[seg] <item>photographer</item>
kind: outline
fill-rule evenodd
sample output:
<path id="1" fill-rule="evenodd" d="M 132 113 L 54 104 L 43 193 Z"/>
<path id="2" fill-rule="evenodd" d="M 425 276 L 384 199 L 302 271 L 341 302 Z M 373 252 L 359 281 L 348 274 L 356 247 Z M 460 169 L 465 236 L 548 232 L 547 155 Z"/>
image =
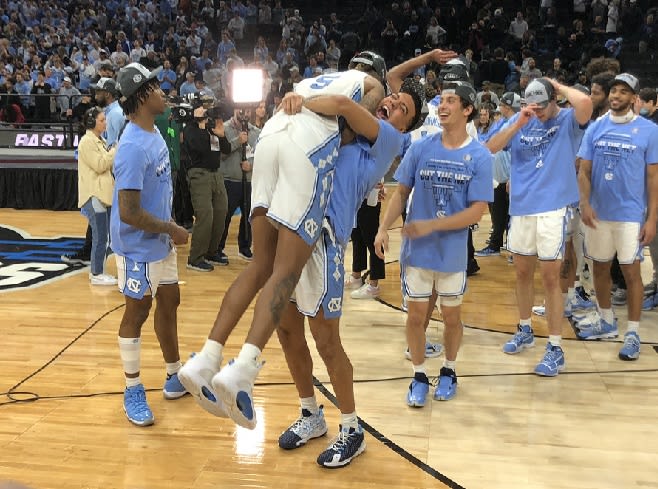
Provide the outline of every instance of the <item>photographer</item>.
<path id="1" fill-rule="evenodd" d="M 219 240 L 223 233 L 228 203 L 223 177 L 220 171 L 220 151 L 228 154 L 232 148 L 224 136 L 224 127 L 221 118 L 213 122 L 207 117 L 206 109 L 202 106 L 194 109 L 194 120 L 188 123 L 183 132 L 183 146 L 189 157 L 190 163 L 187 175 L 195 219 L 187 268 L 203 272 L 211 272 L 214 268 L 212 264 L 221 264 L 219 249 Z"/>
<path id="2" fill-rule="evenodd" d="M 225 158 L 221 167 L 228 200 L 228 211 L 226 217 L 224 230 L 219 244 L 220 256 L 228 262 L 228 258 L 223 252 L 227 238 L 229 225 L 235 210 L 239 207 L 241 211 L 238 241 L 238 255 L 243 259 L 248 261 L 252 260 L 251 243 L 251 231 L 248 219 L 251 199 L 251 179 L 253 159 L 253 152 L 261 130 L 247 121 L 251 119 L 251 109 L 241 110 L 236 108 L 232 118 L 225 123 L 225 137 L 230 142 L 231 151 Z M 246 147 L 243 160 L 243 147 L 246 143 Z M 247 124 L 247 131 L 243 130 Z"/>

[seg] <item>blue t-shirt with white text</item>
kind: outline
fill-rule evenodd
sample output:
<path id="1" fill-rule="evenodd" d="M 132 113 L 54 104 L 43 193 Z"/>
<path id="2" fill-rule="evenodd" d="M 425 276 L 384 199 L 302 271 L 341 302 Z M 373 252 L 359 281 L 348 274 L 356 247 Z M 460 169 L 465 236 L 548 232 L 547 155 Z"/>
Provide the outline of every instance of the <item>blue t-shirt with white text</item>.
<path id="1" fill-rule="evenodd" d="M 608 113 L 591 124 L 584 136 L 578 155 L 582 159 L 592 161 L 590 204 L 600 220 L 643 223 L 647 200 L 647 164 L 658 164 L 658 125 L 639 116 L 625 124 L 614 123 L 611 119 Z"/>
<path id="2" fill-rule="evenodd" d="M 557 210 L 577 202 L 579 197 L 575 166 L 576 154 L 584 132 L 575 117 L 574 108 L 559 110 L 557 116 L 544 123 L 534 117 L 512 137 L 507 149 L 511 149 L 510 202 L 510 216 L 525 216 Z M 502 130 L 516 123 L 520 114 L 514 114 Z"/>
<path id="3" fill-rule="evenodd" d="M 112 248 L 115 253 L 138 262 L 152 262 L 164 259 L 170 252 L 172 245 L 170 235 L 162 233 L 150 233 L 134 227 L 122 221 L 120 217 L 118 195 L 120 190 L 135 190 L 140 192 L 141 208 L 158 219 L 165 221 L 171 220 L 173 193 L 168 147 L 155 126 L 152 132 L 146 131 L 134 123 L 128 123 L 119 142 L 114 162 L 115 183 L 110 226 Z"/>
<path id="4" fill-rule="evenodd" d="M 410 201 L 407 222 L 431 219 L 454 215 L 466 209 L 474 202 L 491 202 L 493 198 L 492 156 L 488 149 L 474 139 L 460 149 L 445 149 L 442 143 L 442 132 L 425 137 L 413 143 L 406 153 L 394 176 L 399 183 L 413 190 L 413 197 Z M 467 265 L 467 249 L 468 227 L 456 230 L 435 232 L 420 238 L 403 240 L 400 259 L 403 266 L 410 266 L 450 273 L 466 271 Z"/>

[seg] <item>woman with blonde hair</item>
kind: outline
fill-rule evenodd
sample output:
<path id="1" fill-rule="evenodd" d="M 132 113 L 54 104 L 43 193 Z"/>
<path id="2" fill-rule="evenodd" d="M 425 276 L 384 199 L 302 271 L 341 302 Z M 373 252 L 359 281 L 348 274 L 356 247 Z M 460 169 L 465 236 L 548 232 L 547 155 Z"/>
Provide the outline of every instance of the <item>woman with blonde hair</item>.
<path id="1" fill-rule="evenodd" d="M 101 134 L 105 131 L 107 126 L 105 114 L 101 108 L 93 107 L 85 112 L 83 123 L 86 132 L 80 140 L 78 147 L 78 191 L 79 195 L 78 204 L 82 213 L 89 221 L 92 231 L 91 267 L 90 280 L 92 285 L 117 285 L 117 278 L 104 273 L 105 259 L 107 255 L 109 230 L 110 208 L 112 201 L 114 185 L 114 179 L 111 171 L 116 150 L 116 146 L 109 150 Z"/>

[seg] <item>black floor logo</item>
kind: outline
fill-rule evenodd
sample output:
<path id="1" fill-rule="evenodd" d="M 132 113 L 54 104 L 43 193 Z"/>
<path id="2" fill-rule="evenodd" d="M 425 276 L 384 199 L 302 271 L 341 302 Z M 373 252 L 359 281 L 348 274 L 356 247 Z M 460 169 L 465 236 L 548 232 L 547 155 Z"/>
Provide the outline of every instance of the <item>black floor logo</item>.
<path id="1" fill-rule="evenodd" d="M 75 264 L 68 264 L 61 261 L 61 255 L 76 253 L 83 244 L 84 239 L 68 237 L 48 238 L 35 238 L 20 230 L 0 225 L 0 293 L 23 288 L 28 288 L 40 286 L 80 270 L 85 265 Z"/>

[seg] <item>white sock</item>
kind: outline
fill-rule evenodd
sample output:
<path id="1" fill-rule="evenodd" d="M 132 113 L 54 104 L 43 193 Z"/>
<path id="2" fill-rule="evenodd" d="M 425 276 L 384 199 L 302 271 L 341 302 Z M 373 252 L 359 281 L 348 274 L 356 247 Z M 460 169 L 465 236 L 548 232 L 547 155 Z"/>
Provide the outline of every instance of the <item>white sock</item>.
<path id="1" fill-rule="evenodd" d="M 639 321 L 628 321 L 627 324 L 627 332 L 632 332 L 639 333 L 639 329 L 640 323 Z"/>
<path id="2" fill-rule="evenodd" d="M 561 339 L 562 339 L 561 335 L 549 335 L 548 342 L 550 344 L 553 346 L 561 346 Z"/>
<path id="3" fill-rule="evenodd" d="M 424 361 L 423 363 L 422 363 L 418 365 L 413 365 L 414 374 L 415 373 L 422 373 L 426 374 L 426 369 Z"/>
<path id="4" fill-rule="evenodd" d="M 209 338 L 208 338 L 205 343 L 201 350 L 200 354 L 209 360 L 211 364 L 215 371 L 219 370 L 223 356 L 222 355 L 224 346 L 218 342 Z"/>
<path id="5" fill-rule="evenodd" d="M 610 309 L 601 309 L 600 308 L 599 313 L 602 319 L 609 324 L 613 324 L 614 320 L 614 316 L 613 311 L 610 307 Z"/>
<path id="6" fill-rule="evenodd" d="M 127 374 L 139 374 L 140 368 L 141 338 L 130 338 L 118 337 L 120 356 L 122 361 L 124 373 Z M 141 381 L 138 375 L 135 377 L 126 377 L 126 387 L 132 387 L 141 384 Z"/>
<path id="7" fill-rule="evenodd" d="M 301 398 L 300 399 L 301 408 L 304 409 L 308 410 L 312 414 L 316 414 L 320 411 L 319 410 L 315 396 L 311 396 L 313 397 Z"/>
<path id="8" fill-rule="evenodd" d="M 181 363 L 179 359 L 178 361 L 171 363 L 167 363 L 165 364 L 166 368 L 166 372 L 168 376 L 178 373 L 181 367 Z"/>
<path id="9" fill-rule="evenodd" d="M 252 344 L 245 343 L 242 348 L 237 358 L 237 362 L 248 363 L 256 363 L 258 358 L 262 351 L 256 346 Z"/>
<path id="10" fill-rule="evenodd" d="M 575 297 L 575 287 L 570 287 L 569 289 L 568 287 L 567 298 L 569 301 L 574 299 Z"/>
<path id="11" fill-rule="evenodd" d="M 355 411 L 351 413 L 345 414 L 341 413 L 341 423 L 342 429 L 346 429 L 353 428 L 357 430 L 359 426 L 358 422 L 358 418 Z"/>
<path id="12" fill-rule="evenodd" d="M 443 365 L 443 367 L 450 369 L 454 371 L 455 371 L 456 365 L 456 360 L 451 361 L 446 359 L 445 358 Z"/>
<path id="13" fill-rule="evenodd" d="M 530 328 L 532 328 L 531 322 L 531 318 L 527 318 L 529 319 L 520 319 L 519 324 L 522 326 L 527 326 Z"/>
<path id="14" fill-rule="evenodd" d="M 140 376 L 136 376 L 138 377 L 125 377 L 126 383 L 126 387 L 134 387 L 139 385 L 143 383 L 142 382 Z"/>
<path id="15" fill-rule="evenodd" d="M 580 280 L 578 279 L 576 279 L 574 283 L 574 290 L 582 286 Z"/>

